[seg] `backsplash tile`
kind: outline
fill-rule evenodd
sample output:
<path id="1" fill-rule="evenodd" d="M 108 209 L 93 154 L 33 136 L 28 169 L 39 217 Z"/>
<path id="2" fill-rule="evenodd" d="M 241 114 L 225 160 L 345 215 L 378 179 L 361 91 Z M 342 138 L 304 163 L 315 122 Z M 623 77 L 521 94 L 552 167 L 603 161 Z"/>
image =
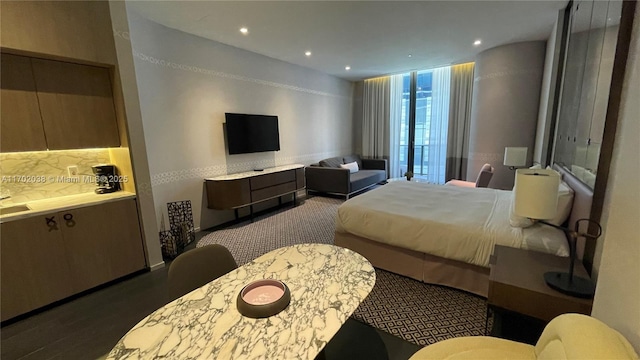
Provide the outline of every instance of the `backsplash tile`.
<path id="1" fill-rule="evenodd" d="M 109 149 L 94 149 L 51 151 L 7 153 L 0 153 L 0 174 L 1 178 L 0 191 L 3 195 L 10 195 L 11 199 L 3 201 L 3 204 L 17 203 L 89 192 L 94 191 L 95 187 L 94 177 L 91 166 L 98 164 L 110 162 Z M 67 167 L 76 165 L 78 169 L 78 178 L 72 178 L 68 176 Z"/>

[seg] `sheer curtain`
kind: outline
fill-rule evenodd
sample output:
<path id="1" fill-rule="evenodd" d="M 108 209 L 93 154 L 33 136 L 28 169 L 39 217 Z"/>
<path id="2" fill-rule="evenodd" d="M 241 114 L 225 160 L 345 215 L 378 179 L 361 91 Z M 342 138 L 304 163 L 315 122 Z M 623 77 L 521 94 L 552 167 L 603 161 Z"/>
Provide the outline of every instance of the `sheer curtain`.
<path id="1" fill-rule="evenodd" d="M 444 184 L 445 180 L 447 153 L 447 147 L 449 116 L 450 85 L 451 75 L 451 67 L 448 66 L 434 69 L 432 77 L 432 93 L 431 116 L 429 130 L 429 136 L 427 180 L 432 183 Z"/>
<path id="2" fill-rule="evenodd" d="M 451 67 L 451 91 L 448 138 L 447 147 L 447 167 L 445 180 L 457 179 L 466 180 L 467 175 L 466 173 L 468 158 L 468 150 L 471 110 L 474 67 L 474 63 L 459 64 Z"/>
<path id="3" fill-rule="evenodd" d="M 380 158 L 388 158 L 390 153 L 390 83 L 390 76 L 365 80 L 363 92 L 363 113 L 362 136 L 362 149 L 364 157 Z"/>
<path id="4" fill-rule="evenodd" d="M 391 76 L 390 83 L 390 150 L 388 168 L 389 166 L 390 177 L 396 177 L 403 176 L 400 167 L 400 152 L 401 131 L 402 109 L 403 87 L 403 74 Z"/>

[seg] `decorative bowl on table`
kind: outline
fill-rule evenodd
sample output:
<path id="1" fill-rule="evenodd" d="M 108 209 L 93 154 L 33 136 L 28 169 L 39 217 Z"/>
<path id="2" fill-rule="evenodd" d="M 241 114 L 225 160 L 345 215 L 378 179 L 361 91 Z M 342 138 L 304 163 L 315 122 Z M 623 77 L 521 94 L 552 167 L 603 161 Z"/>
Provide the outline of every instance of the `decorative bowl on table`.
<path id="1" fill-rule="evenodd" d="M 237 299 L 237 307 L 239 312 L 246 317 L 257 318 L 263 318 L 273 316 L 286 308 L 290 302 L 290 292 L 287 286 L 281 281 L 272 279 L 256 280 L 248 284 L 239 292 Z"/>

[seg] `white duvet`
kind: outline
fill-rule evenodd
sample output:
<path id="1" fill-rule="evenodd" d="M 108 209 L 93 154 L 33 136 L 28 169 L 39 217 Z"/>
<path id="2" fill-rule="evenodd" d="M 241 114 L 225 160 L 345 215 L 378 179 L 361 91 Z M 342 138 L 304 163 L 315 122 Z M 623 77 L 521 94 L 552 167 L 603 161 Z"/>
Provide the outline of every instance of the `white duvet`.
<path id="1" fill-rule="evenodd" d="M 526 229 L 511 227 L 509 223 L 509 215 L 512 192 L 485 188 L 467 188 L 403 181 L 394 181 L 376 189 L 350 199 L 341 205 L 338 210 L 336 231 L 348 233 L 390 245 L 405 248 L 481 266 L 488 267 L 489 259 L 495 244 L 546 252 L 562 256 L 568 256 L 568 245 L 563 232 L 545 225 L 537 224 Z"/>

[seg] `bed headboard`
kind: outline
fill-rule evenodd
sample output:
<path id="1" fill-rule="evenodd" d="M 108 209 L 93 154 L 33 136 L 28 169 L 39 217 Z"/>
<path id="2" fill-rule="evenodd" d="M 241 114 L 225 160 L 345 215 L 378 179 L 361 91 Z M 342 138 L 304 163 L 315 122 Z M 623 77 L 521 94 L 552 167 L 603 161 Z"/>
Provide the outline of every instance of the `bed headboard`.
<path id="1" fill-rule="evenodd" d="M 574 196 L 572 210 L 568 222 L 568 227 L 573 230 L 578 219 L 586 218 L 590 218 L 591 207 L 593 198 L 593 190 L 579 180 L 571 173 L 563 167 L 554 163 L 553 168 L 561 174 L 564 182 L 574 190 Z M 578 258 L 582 259 L 584 254 L 585 240 L 584 238 L 579 238 L 577 242 L 577 254 Z M 588 229 L 579 229 L 586 232 Z"/>

